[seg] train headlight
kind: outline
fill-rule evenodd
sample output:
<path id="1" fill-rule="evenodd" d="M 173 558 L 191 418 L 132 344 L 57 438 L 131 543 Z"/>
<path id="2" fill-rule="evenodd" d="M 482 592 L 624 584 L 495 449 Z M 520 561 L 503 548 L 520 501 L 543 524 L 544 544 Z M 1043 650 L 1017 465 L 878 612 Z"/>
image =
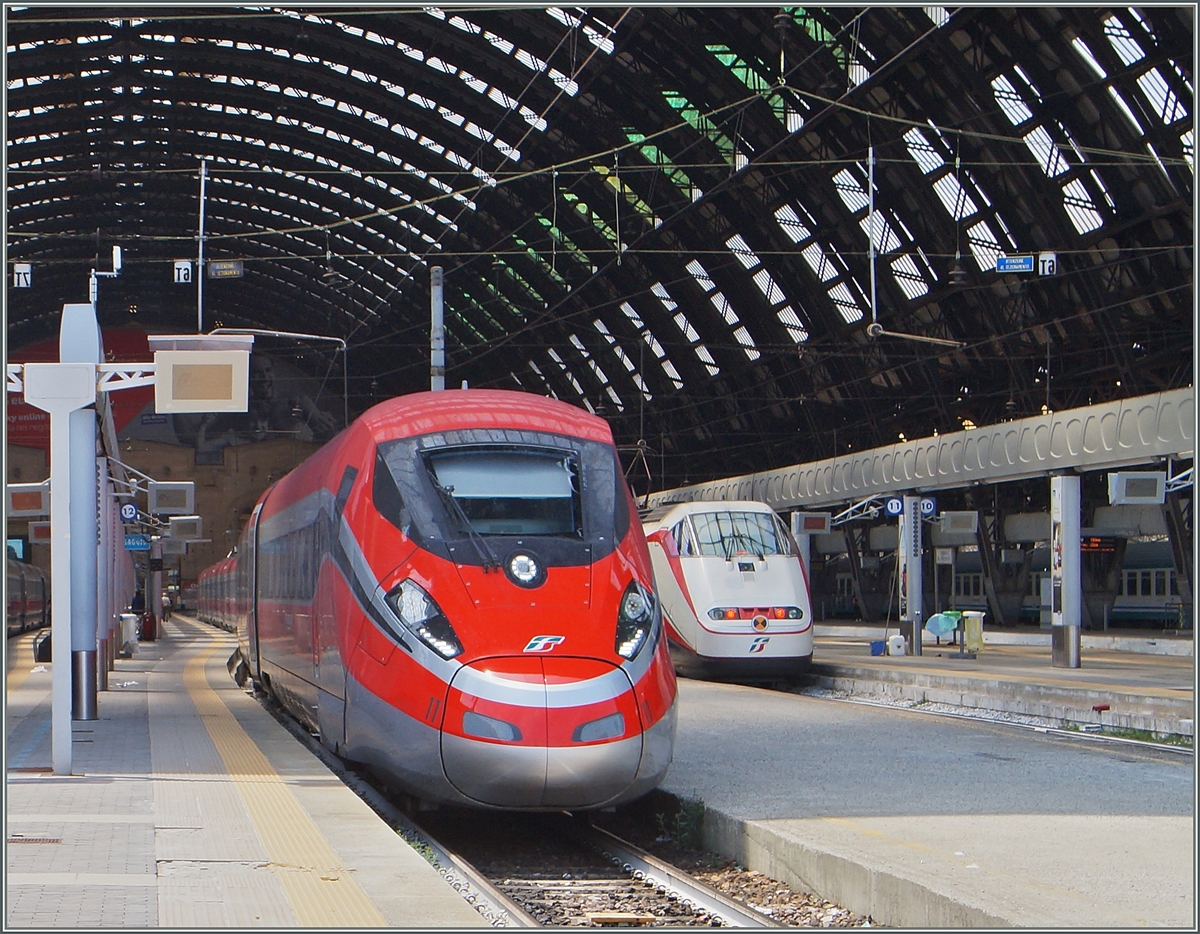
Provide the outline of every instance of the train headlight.
<path id="1" fill-rule="evenodd" d="M 630 582 L 621 599 L 618 614 L 616 638 L 616 652 L 624 658 L 631 659 L 637 655 L 649 636 L 655 616 L 654 596 L 635 580 Z"/>
<path id="2" fill-rule="evenodd" d="M 448 659 L 462 654 L 463 648 L 451 624 L 439 606 L 427 592 L 412 580 L 405 580 L 386 596 L 387 601 L 405 627 L 440 655 Z"/>

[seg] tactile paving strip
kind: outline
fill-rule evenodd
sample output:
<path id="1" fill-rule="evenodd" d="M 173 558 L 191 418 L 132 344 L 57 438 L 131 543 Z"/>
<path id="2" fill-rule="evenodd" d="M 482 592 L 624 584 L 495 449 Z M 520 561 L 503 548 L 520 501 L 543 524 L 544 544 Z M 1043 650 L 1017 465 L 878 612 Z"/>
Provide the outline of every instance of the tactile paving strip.
<path id="1" fill-rule="evenodd" d="M 216 649 L 202 652 L 185 665 L 184 683 L 217 750 L 244 801 L 270 861 L 270 868 L 279 880 L 300 925 L 333 927 L 386 926 L 385 919 L 338 857 L 304 808 L 208 683 L 205 673 L 206 662 L 216 653 Z"/>

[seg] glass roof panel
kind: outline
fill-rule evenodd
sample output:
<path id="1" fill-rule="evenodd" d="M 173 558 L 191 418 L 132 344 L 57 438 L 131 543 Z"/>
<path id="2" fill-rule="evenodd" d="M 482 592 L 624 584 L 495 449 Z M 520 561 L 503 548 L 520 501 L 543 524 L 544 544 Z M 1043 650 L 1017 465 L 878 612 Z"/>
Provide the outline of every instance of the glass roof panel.
<path id="1" fill-rule="evenodd" d="M 644 324 L 634 307 L 627 301 L 621 303 L 620 308 L 639 331 L 643 338 L 654 354 L 673 383 L 676 389 L 681 389 L 683 385 L 682 379 L 661 344 L 653 334 Z"/>

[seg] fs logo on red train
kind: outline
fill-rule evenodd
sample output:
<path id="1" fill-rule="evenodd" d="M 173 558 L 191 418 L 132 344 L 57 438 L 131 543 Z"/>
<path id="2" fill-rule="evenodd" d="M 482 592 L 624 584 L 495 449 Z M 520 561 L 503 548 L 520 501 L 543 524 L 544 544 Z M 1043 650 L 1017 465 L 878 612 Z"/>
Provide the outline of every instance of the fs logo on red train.
<path id="1" fill-rule="evenodd" d="M 532 638 L 523 650 L 524 653 L 537 652 L 548 652 L 552 651 L 554 647 L 564 642 L 566 637 L 559 635 L 540 635 Z"/>

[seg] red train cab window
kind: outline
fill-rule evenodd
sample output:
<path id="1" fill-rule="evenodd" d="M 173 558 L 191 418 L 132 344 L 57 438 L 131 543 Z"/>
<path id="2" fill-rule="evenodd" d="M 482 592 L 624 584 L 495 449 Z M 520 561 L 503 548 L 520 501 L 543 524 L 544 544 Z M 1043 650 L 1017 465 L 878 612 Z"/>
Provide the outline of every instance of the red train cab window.
<path id="1" fill-rule="evenodd" d="M 475 531 L 483 535 L 579 535 L 582 528 L 577 464 L 570 454 L 536 450 L 478 450 L 462 449 L 430 455 L 429 464 L 437 483 L 450 492 Z"/>

